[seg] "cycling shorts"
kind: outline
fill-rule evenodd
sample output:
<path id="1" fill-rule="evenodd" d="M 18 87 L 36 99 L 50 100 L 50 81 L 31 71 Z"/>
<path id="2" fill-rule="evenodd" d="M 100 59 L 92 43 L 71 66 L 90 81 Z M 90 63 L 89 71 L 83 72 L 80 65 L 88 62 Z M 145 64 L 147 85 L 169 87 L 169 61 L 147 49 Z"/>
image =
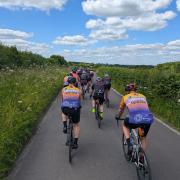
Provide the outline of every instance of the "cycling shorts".
<path id="1" fill-rule="evenodd" d="M 142 137 L 146 137 L 149 131 L 151 125 L 149 124 L 135 124 L 129 123 L 129 118 L 127 118 L 124 120 L 124 124 L 127 128 L 132 129 L 140 128 L 143 130 L 141 131 L 142 130 L 138 131 L 141 138 Z"/>
<path id="2" fill-rule="evenodd" d="M 104 94 L 95 94 L 94 93 L 93 98 L 95 101 L 98 100 L 99 100 L 99 104 L 102 105 L 103 104 L 105 100 L 104 99 Z"/>
<path id="3" fill-rule="evenodd" d="M 82 80 L 80 81 L 81 85 L 82 86 L 87 85 L 87 80 Z"/>
<path id="4" fill-rule="evenodd" d="M 108 84 L 104 85 L 105 90 L 110 90 L 111 88 L 111 84 Z"/>
<path id="5" fill-rule="evenodd" d="M 80 122 L 80 108 L 76 108 L 62 107 L 61 109 L 64 114 L 68 116 L 69 114 L 72 118 L 72 120 L 74 124 L 76 124 Z"/>
<path id="6" fill-rule="evenodd" d="M 88 77 L 87 80 L 88 82 L 91 81 L 91 77 Z"/>

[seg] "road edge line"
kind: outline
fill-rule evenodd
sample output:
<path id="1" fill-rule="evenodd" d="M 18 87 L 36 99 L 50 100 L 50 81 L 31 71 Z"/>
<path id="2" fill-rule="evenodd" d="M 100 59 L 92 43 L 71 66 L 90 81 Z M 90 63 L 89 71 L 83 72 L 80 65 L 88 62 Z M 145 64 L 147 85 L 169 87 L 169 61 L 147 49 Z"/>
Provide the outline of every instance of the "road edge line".
<path id="1" fill-rule="evenodd" d="M 180 136 L 180 132 L 178 132 L 178 131 L 167 124 L 160 119 L 156 117 L 155 116 L 155 120 L 159 122 L 159 123 L 163 125 L 170 130 L 176 134 Z M 116 89 L 112 88 L 113 91 L 117 94 L 121 96 L 122 96 Z"/>

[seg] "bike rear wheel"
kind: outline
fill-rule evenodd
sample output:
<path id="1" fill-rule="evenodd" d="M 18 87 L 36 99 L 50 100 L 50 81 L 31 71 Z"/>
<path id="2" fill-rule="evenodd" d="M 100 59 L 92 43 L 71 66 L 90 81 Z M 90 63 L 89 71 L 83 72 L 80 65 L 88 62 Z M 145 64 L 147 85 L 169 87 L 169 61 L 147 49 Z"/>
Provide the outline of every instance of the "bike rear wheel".
<path id="1" fill-rule="evenodd" d="M 137 175 L 139 180 L 150 180 L 152 179 L 151 172 L 150 164 L 148 159 L 144 151 L 142 149 L 141 151 L 138 155 L 136 167 Z M 143 162 L 144 163 L 140 162 L 140 154 L 141 156 L 143 155 L 144 159 L 143 157 Z"/>
<path id="2" fill-rule="evenodd" d="M 73 139 L 73 126 L 71 123 L 69 126 L 68 142 L 69 150 L 69 163 L 73 162 L 72 161 L 72 153 Z"/>
<path id="3" fill-rule="evenodd" d="M 99 113 L 99 104 L 96 104 L 95 111 L 95 116 L 98 123 L 98 128 L 101 128 L 101 121 Z"/>
<path id="4" fill-rule="evenodd" d="M 82 88 L 82 98 L 85 99 L 85 94 L 84 85 Z"/>

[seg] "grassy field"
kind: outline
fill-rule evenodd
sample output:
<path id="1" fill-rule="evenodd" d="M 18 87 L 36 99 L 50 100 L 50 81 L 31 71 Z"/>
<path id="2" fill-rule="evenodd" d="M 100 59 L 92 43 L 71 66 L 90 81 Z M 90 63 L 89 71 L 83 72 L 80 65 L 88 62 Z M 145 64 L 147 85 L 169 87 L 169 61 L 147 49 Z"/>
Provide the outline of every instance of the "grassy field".
<path id="1" fill-rule="evenodd" d="M 37 125 L 40 115 L 47 106 L 51 101 L 54 96 L 56 95 L 62 84 L 62 79 L 64 76 L 65 69 L 58 67 L 48 67 L 44 69 L 38 67 L 31 69 L 24 69 L 12 70 L 8 69 L 0 71 L 0 180 L 4 177 L 12 166 L 17 158 L 23 147 L 31 136 L 33 128 Z"/>

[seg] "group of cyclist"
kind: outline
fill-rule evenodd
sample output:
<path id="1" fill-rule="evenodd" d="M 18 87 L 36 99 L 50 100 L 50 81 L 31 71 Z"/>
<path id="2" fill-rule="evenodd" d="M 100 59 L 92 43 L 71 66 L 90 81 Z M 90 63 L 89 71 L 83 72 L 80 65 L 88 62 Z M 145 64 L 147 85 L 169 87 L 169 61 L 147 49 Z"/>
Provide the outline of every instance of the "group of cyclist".
<path id="1" fill-rule="evenodd" d="M 93 82 L 94 72 L 89 70 L 81 68 L 77 69 L 78 68 L 73 68 L 71 73 L 68 74 L 64 79 L 64 87 L 61 94 L 61 104 L 63 127 L 63 132 L 67 134 L 67 124 L 68 116 L 71 116 L 74 126 L 74 144 L 73 148 L 76 149 L 78 148 L 78 142 L 80 130 L 80 118 L 81 100 L 82 92 L 85 86 L 85 91 L 90 91 L 90 97 L 92 97 L 92 112 L 95 112 L 95 104 L 97 100 L 99 104 L 99 109 L 101 120 L 103 119 L 103 103 L 109 100 L 109 94 L 111 86 L 111 79 L 108 74 L 105 74 L 103 78 L 97 77 Z M 127 109 L 126 116 L 122 124 L 122 128 L 128 145 L 128 154 L 130 155 L 132 151 L 132 145 L 130 139 L 130 133 L 129 129 L 132 128 L 134 129 L 140 127 L 140 131 L 139 131 L 142 142 L 142 147 L 145 152 L 146 148 L 146 137 L 153 121 L 153 116 L 149 109 L 147 101 L 145 96 L 137 92 L 137 87 L 134 82 L 125 86 L 126 95 L 122 96 L 120 101 L 119 112 L 115 117 L 120 119 L 123 115 L 124 110 Z"/>

